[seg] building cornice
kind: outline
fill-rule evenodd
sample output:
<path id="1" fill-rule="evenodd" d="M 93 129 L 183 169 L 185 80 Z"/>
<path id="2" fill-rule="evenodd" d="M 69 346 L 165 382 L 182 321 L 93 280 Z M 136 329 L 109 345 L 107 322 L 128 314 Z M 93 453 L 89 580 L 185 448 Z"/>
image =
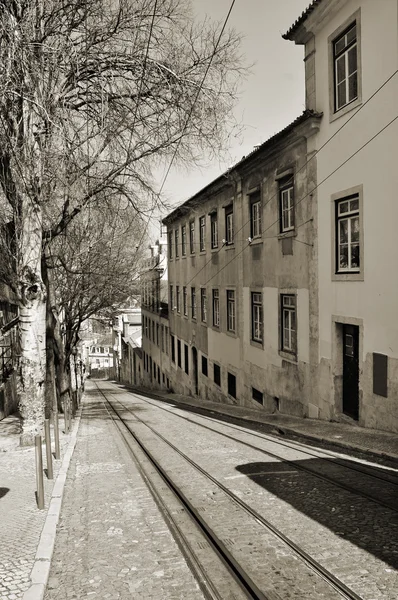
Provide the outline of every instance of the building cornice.
<path id="1" fill-rule="evenodd" d="M 325 26 L 330 19 L 347 3 L 347 0 L 313 0 L 306 10 L 302 13 L 285 34 L 282 35 L 283 39 L 293 41 L 297 44 L 305 44 L 320 29 Z"/>

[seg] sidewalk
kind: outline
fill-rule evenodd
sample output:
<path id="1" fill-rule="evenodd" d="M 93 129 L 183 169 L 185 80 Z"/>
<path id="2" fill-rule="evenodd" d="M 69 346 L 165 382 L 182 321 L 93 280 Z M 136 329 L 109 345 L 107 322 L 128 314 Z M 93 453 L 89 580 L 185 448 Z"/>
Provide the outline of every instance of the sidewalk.
<path id="1" fill-rule="evenodd" d="M 267 433 L 272 433 L 279 436 L 283 435 L 298 436 L 304 440 L 310 440 L 316 442 L 335 446 L 337 450 L 342 448 L 367 454 L 371 458 L 382 458 L 398 462 L 398 434 L 376 430 L 362 428 L 355 424 L 324 421 L 306 418 L 302 418 L 281 414 L 267 414 L 255 409 L 212 402 L 193 397 L 189 397 L 157 390 L 151 391 L 134 386 L 119 384 L 130 390 L 153 398 L 196 409 L 203 409 L 221 415 L 241 419 L 246 422 L 260 424 L 268 429 Z"/>
<path id="2" fill-rule="evenodd" d="M 55 536 L 55 530 L 61 504 L 63 485 L 76 438 L 79 416 L 72 424 L 72 432 L 65 435 L 63 417 L 59 421 L 61 458 L 53 461 L 54 479 L 49 481 L 44 474 L 45 510 L 37 509 L 36 496 L 35 447 L 19 447 L 19 434 L 20 428 L 19 419 L 12 415 L 0 421 L 0 596 L 1 600 L 39 600 L 44 592 L 44 583 L 48 572 Z M 43 467 L 46 468 L 45 446 L 43 443 Z M 53 441 L 53 431 L 51 427 L 51 436 Z"/>

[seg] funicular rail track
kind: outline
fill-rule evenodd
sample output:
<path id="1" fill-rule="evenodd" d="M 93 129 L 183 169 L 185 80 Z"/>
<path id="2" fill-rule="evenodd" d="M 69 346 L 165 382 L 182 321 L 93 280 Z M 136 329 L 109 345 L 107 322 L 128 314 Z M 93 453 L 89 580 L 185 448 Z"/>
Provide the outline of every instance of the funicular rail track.
<path id="1" fill-rule="evenodd" d="M 176 454 L 196 472 L 206 479 L 211 485 L 215 486 L 248 516 L 252 518 L 257 526 L 266 529 L 267 533 L 277 538 L 281 542 L 299 559 L 302 569 L 310 570 L 315 577 L 330 591 L 325 595 L 311 595 L 311 598 L 342 598 L 354 600 L 362 600 L 361 596 L 347 586 L 289 538 L 211 475 L 191 459 L 141 418 L 118 399 L 113 397 L 111 402 L 107 396 L 114 396 L 110 390 L 103 391 L 97 384 L 98 390 L 102 395 L 107 405 L 123 426 L 129 433 L 173 492 L 180 500 L 186 509 L 204 533 L 217 553 L 228 567 L 231 574 L 240 584 L 242 589 L 248 598 L 259 598 L 269 600 L 286 600 L 271 588 L 262 591 L 253 578 L 238 561 L 213 529 L 209 523 L 195 507 L 181 488 L 171 478 L 165 469 L 143 442 L 139 438 L 121 412 L 129 414 L 129 421 L 132 416 L 135 423 L 143 425 L 172 452 Z M 217 591 L 212 589 L 211 594 L 205 597 L 218 598 Z M 115 399 L 120 408 L 116 408 L 114 404 Z M 264 561 L 268 560 L 265 555 Z"/>
<path id="2" fill-rule="evenodd" d="M 343 473 L 343 478 L 347 478 L 347 473 L 352 472 L 355 477 L 362 476 L 370 480 L 381 481 L 388 489 L 388 497 L 383 499 L 383 490 L 379 485 L 373 493 L 363 489 L 366 485 L 366 480 L 361 481 L 362 488 L 343 481 L 328 473 L 325 468 L 321 473 L 314 468 L 283 457 L 281 455 L 239 438 L 219 430 L 214 426 L 207 425 L 196 420 L 180 414 L 156 403 L 133 393 L 132 395 L 143 401 L 187 422 L 191 423 L 259 452 L 294 468 L 312 475 L 333 485 L 362 497 L 398 514 L 398 476 L 387 473 L 383 474 L 376 472 L 369 467 L 352 461 L 348 464 L 342 460 L 334 457 L 331 453 L 322 450 L 322 462 L 335 470 L 338 466 Z M 320 459 L 319 455 L 294 443 L 287 442 L 266 434 L 244 431 L 245 435 L 251 437 L 270 442 L 277 446 L 298 452 L 307 458 Z M 223 422 L 222 427 L 242 433 L 240 428 L 232 424 Z M 204 415 L 200 415 L 201 419 L 214 423 L 214 419 Z"/>

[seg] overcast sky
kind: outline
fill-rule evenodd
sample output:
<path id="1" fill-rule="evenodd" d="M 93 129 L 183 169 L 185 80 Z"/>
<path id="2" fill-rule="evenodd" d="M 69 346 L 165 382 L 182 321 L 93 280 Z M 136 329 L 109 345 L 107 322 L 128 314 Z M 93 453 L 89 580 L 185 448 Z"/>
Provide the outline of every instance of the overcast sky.
<path id="1" fill-rule="evenodd" d="M 305 109 L 304 96 L 304 76 L 303 47 L 282 39 L 281 35 L 286 32 L 299 15 L 309 4 L 310 0 L 236 0 L 228 25 L 234 28 L 244 36 L 242 44 L 242 52 L 248 64 L 255 63 L 248 78 L 243 84 L 235 111 L 236 117 L 243 125 L 242 137 L 230 147 L 231 159 L 221 164 L 216 163 L 202 170 L 196 168 L 186 172 L 180 172 L 172 167 L 168 176 L 163 191 L 172 204 L 180 204 L 213 180 L 230 166 L 252 150 L 254 145 L 261 143 L 295 119 Z M 197 15 L 201 20 L 205 15 L 224 22 L 232 0 L 192 0 Z"/>

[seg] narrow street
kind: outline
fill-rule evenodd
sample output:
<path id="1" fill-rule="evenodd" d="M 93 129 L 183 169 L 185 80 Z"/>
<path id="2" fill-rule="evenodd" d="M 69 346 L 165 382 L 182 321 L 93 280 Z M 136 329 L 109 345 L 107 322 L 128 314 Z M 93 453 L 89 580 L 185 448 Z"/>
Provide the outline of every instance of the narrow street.
<path id="1" fill-rule="evenodd" d="M 92 597 L 105 598 L 281 598 L 330 598 L 395 599 L 398 588 L 398 522 L 396 505 L 398 470 L 253 431 L 130 392 L 115 383 L 91 381 L 88 388 L 75 450 L 68 475 L 48 586 L 45 600 Z"/>

